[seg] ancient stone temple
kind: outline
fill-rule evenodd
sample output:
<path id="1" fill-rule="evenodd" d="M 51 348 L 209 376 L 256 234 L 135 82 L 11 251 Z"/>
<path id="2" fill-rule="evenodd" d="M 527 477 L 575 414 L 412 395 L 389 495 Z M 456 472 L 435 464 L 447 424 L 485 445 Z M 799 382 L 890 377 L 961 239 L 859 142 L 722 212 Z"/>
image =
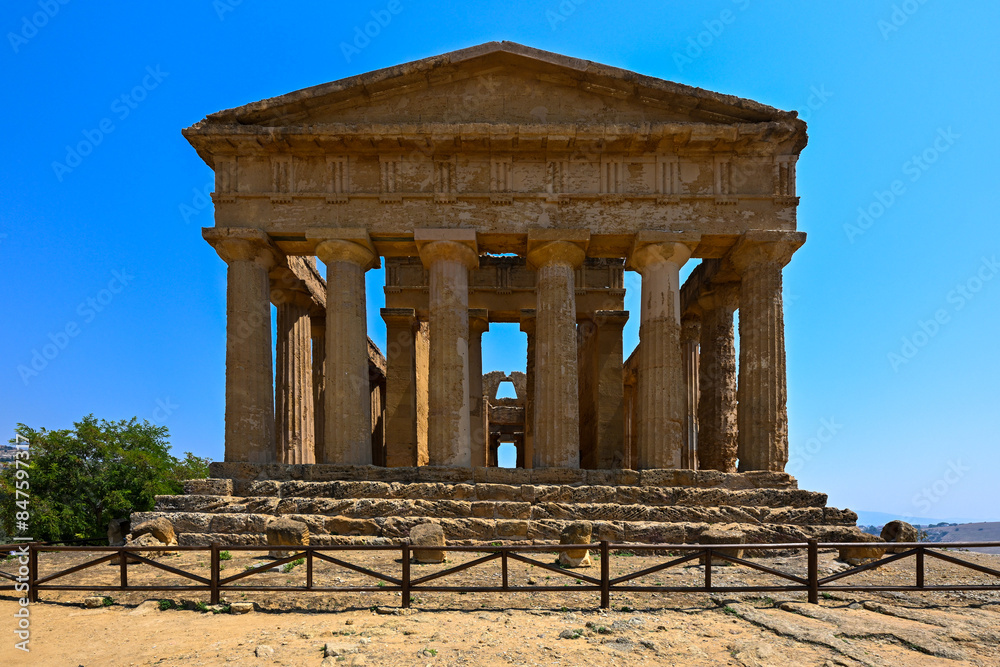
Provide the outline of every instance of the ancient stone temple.
<path id="1" fill-rule="evenodd" d="M 300 517 L 319 541 L 357 536 L 392 539 L 418 521 L 439 520 L 454 539 L 550 539 L 562 520 L 588 517 L 610 539 L 691 540 L 703 526 L 720 521 L 754 526 L 751 535 L 776 539 L 849 530 L 854 513 L 825 507 L 826 496 L 800 491 L 784 470 L 788 455 L 782 271 L 806 237 L 796 229 L 795 164 L 807 141 L 806 126 L 793 112 L 505 42 L 483 45 L 322 85 L 210 115 L 183 134 L 216 174 L 215 225 L 202 233 L 228 266 L 225 461 L 212 465 L 213 481 L 191 483 L 188 496 L 161 499 L 157 511 L 171 512 L 189 541 L 259 539 L 267 519 L 281 513 Z M 528 338 L 524 373 L 482 368 L 481 339 L 493 323 L 516 323 Z M 387 342 L 384 358 L 367 337 L 365 273 L 384 265 Z M 625 271 L 641 275 L 640 312 L 624 311 Z M 640 322 L 640 346 L 624 360 L 621 331 L 629 316 Z M 505 441 L 517 447 L 517 469 L 497 469 L 497 447 Z M 497 384 L 509 378 L 518 398 L 497 399 Z M 688 261 L 699 263 L 682 286 L 681 269 Z M 272 341 L 271 304 L 277 308 L 277 339 Z M 735 311 L 739 312 L 739 359 L 734 344 Z"/>

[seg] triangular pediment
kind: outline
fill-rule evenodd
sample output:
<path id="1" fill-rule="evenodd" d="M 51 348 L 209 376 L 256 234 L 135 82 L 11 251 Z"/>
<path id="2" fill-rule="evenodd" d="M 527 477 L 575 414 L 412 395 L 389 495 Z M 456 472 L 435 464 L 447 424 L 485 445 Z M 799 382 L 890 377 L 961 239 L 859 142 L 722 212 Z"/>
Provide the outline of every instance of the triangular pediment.
<path id="1" fill-rule="evenodd" d="M 776 122 L 800 123 L 793 114 L 740 98 L 714 93 L 608 66 L 543 51 L 508 42 L 490 43 L 313 87 L 213 114 L 197 125 L 243 125 L 275 127 L 330 125 L 454 123 L 631 125 L 665 123 L 737 124 Z"/>

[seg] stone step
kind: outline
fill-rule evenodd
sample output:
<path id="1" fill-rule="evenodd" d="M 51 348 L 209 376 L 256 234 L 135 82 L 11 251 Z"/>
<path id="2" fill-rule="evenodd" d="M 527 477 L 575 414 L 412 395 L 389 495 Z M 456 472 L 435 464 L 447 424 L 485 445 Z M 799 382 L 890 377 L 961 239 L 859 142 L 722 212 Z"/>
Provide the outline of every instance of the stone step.
<path id="1" fill-rule="evenodd" d="M 376 466 L 342 466 L 327 464 L 254 464 L 242 462 L 215 462 L 210 464 L 210 472 L 215 480 L 231 480 L 238 495 L 249 495 L 243 487 L 255 481 L 285 481 L 300 480 L 310 482 L 338 481 L 417 482 L 441 482 L 454 484 L 573 485 L 683 487 L 742 489 L 761 488 L 797 488 L 797 481 L 787 473 L 759 471 L 741 473 L 664 469 L 638 471 L 628 470 L 588 470 L 561 468 L 522 469 L 477 467 L 469 468 L 429 466 L 388 468 Z"/>
<path id="2" fill-rule="evenodd" d="M 438 519 L 423 517 L 391 517 L 378 521 L 343 520 L 340 533 L 310 533 L 310 543 L 318 545 L 333 544 L 397 544 L 407 537 L 412 526 L 430 522 L 439 523 L 445 531 L 446 538 L 450 544 L 470 544 L 496 541 L 513 542 L 558 543 L 560 531 L 571 521 L 564 520 Z M 616 542 L 687 544 L 698 543 L 700 534 L 713 525 L 708 523 L 672 523 L 616 521 L 593 521 L 594 541 L 607 540 Z M 853 526 L 768 524 L 737 524 L 738 529 L 744 531 L 746 542 L 752 544 L 800 542 L 813 538 L 828 542 L 861 541 L 860 530 Z M 201 546 L 217 543 L 223 545 L 266 545 L 266 534 L 261 530 L 235 533 L 224 530 L 188 531 L 178 530 L 178 544 Z M 132 520 L 155 516 L 157 513 L 135 513 Z M 211 528 L 229 528 L 223 524 Z"/>
<path id="3" fill-rule="evenodd" d="M 479 483 L 475 484 L 418 482 L 414 483 L 362 481 L 309 482 L 295 481 L 269 481 L 246 482 L 235 485 L 242 487 L 236 495 L 256 502 L 268 498 L 387 499 L 517 502 L 538 503 L 542 502 L 634 504 L 652 506 L 710 506 L 821 507 L 826 505 L 828 495 L 794 488 L 760 488 L 742 489 L 639 486 L 589 486 Z M 190 497 L 201 496 L 205 497 L 232 496 L 235 491 L 231 480 L 191 480 L 185 483 L 185 493 Z M 182 501 L 171 501 L 177 510 L 202 511 L 182 506 Z"/>
<path id="4" fill-rule="evenodd" d="M 821 507 L 703 506 L 666 506 L 624 505 L 605 503 L 539 503 L 515 502 L 377 499 L 343 500 L 312 498 L 234 498 L 199 496 L 160 496 L 154 509 L 175 521 L 197 521 L 201 526 L 211 522 L 228 521 L 245 525 L 279 515 L 317 523 L 317 532 L 338 532 L 318 529 L 326 522 L 343 519 L 358 520 L 375 520 L 393 517 L 477 518 L 482 519 L 542 520 L 550 519 L 585 520 L 723 523 L 771 523 L 853 525 L 858 518 L 853 511 Z M 234 532 L 253 528 L 233 528 Z"/>
<path id="5" fill-rule="evenodd" d="M 406 536 L 410 526 L 434 520 L 451 527 L 456 538 L 473 539 L 472 533 L 482 539 L 524 533 L 542 526 L 561 525 L 578 519 L 612 525 L 635 525 L 724 524 L 810 526 L 853 526 L 856 520 L 854 512 L 829 508 L 784 508 L 720 507 L 706 508 L 672 507 L 653 508 L 641 506 L 548 504 L 516 508 L 508 507 L 511 511 L 473 514 L 469 503 L 453 503 L 447 511 L 440 506 L 443 501 L 389 501 L 367 505 L 359 503 L 354 507 L 340 507 L 327 513 L 312 511 L 308 513 L 288 512 L 193 512 L 159 511 L 133 514 L 133 521 L 142 521 L 163 516 L 171 522 L 178 533 L 199 533 L 250 534 L 263 533 L 266 525 L 278 515 L 306 523 L 312 535 Z M 394 508 L 385 507 L 386 502 L 394 502 Z M 469 513 L 457 513 L 465 508 Z"/>

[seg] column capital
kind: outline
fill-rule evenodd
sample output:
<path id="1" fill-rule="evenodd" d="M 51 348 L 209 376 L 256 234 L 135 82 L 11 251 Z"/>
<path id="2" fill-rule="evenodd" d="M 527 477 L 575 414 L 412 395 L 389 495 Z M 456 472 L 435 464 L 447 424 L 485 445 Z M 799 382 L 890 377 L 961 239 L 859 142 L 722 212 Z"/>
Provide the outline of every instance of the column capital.
<path id="1" fill-rule="evenodd" d="M 535 332 L 536 316 L 536 309 L 522 309 L 520 312 L 520 329 L 521 331 L 530 335 Z"/>
<path id="2" fill-rule="evenodd" d="M 306 291 L 285 287 L 272 287 L 270 291 L 270 297 L 271 301 L 275 306 L 288 305 L 294 305 L 306 309 L 311 309 L 314 304 L 312 297 Z"/>
<path id="3" fill-rule="evenodd" d="M 617 329 L 623 329 L 629 318 L 629 311 L 623 310 L 598 310 L 594 312 L 593 320 L 599 329 L 615 327 Z"/>
<path id="4" fill-rule="evenodd" d="M 697 342 L 700 340 L 701 320 L 701 314 L 687 313 L 682 316 L 681 323 L 680 343 Z"/>
<path id="5" fill-rule="evenodd" d="M 315 255 L 322 261 L 327 264 L 340 261 L 345 261 L 359 265 L 365 270 L 376 268 L 380 265 L 377 253 L 366 230 L 362 228 L 311 228 L 306 231 L 306 239 L 316 242 Z"/>
<path id="6" fill-rule="evenodd" d="M 782 267 L 788 263 L 795 251 L 805 243 L 807 233 L 795 231 L 769 231 L 760 230 L 747 232 L 742 235 L 728 255 L 729 260 L 737 271 L 741 273 L 750 265 L 762 263 L 777 263 Z"/>
<path id="7" fill-rule="evenodd" d="M 737 309 L 739 302 L 740 285 L 736 282 L 726 282 L 724 283 L 715 283 L 710 285 L 700 293 L 697 299 L 697 304 L 703 311 L 712 310 L 719 308 L 723 308 L 730 312 Z"/>
<path id="8" fill-rule="evenodd" d="M 267 233 L 262 230 L 250 228 L 230 228 L 211 227 L 202 229 L 202 236 L 209 244 L 213 246 L 221 258 L 228 264 L 237 261 L 252 261 L 269 270 L 277 264 L 281 253 L 274 247 Z"/>
<path id="9" fill-rule="evenodd" d="M 697 233 L 687 232 L 673 232 L 643 231 L 636 234 L 626 264 L 626 268 L 641 272 L 649 266 L 665 262 L 672 262 L 680 266 L 688 260 L 700 241 L 701 235 Z"/>
<path id="10" fill-rule="evenodd" d="M 311 324 L 311 336 L 314 338 L 318 338 L 325 336 L 326 328 L 326 319 L 325 314 L 321 317 L 311 316 L 310 320 Z"/>
<path id="11" fill-rule="evenodd" d="M 484 308 L 478 308 L 474 309 L 469 309 L 469 319 L 470 333 L 477 334 L 481 334 L 487 332 L 489 328 L 488 310 Z"/>
<path id="12" fill-rule="evenodd" d="M 380 313 L 387 326 L 406 327 L 411 327 L 415 326 L 417 322 L 416 311 L 412 308 L 381 308 Z"/>
<path id="13" fill-rule="evenodd" d="M 536 269 L 547 265 L 559 263 L 567 264 L 573 268 L 577 268 L 583 263 L 590 240 L 590 233 L 585 230 L 569 230 L 533 229 L 528 231 L 527 246 L 527 261 L 529 265 Z"/>
<path id="14" fill-rule="evenodd" d="M 479 264 L 479 257 L 476 232 L 472 229 L 416 229 L 414 233 L 414 240 L 421 260 L 425 268 L 429 268 L 432 263 L 443 260 L 448 260 L 461 262 L 469 269 L 477 268 Z"/>

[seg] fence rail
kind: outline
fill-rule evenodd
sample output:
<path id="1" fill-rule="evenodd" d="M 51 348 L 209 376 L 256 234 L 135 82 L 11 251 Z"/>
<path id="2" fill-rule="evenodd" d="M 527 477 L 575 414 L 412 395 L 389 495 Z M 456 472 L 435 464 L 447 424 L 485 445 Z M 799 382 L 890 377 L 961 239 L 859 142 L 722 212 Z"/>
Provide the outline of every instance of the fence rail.
<path id="1" fill-rule="evenodd" d="M 0 577 L 16 583 L 1 586 L 0 590 L 27 583 L 30 600 L 37 603 L 41 591 L 71 590 L 86 591 L 179 591 L 208 593 L 212 604 L 218 604 L 223 592 L 401 592 L 403 608 L 410 607 L 412 593 L 455 592 L 599 592 L 601 608 L 609 608 L 611 592 L 736 593 L 806 592 L 810 603 L 817 603 L 821 592 L 899 591 L 977 591 L 1000 590 L 1000 571 L 939 552 L 943 549 L 1000 547 L 1000 542 L 968 542 L 943 545 L 924 543 L 822 543 L 812 540 L 803 543 L 707 545 L 613 543 L 606 541 L 585 545 L 515 545 L 447 546 L 449 552 L 484 553 L 482 557 L 422 576 L 412 577 L 410 563 L 415 547 L 405 542 L 398 545 L 338 545 L 290 546 L 282 549 L 294 553 L 223 578 L 220 551 L 260 551 L 275 548 L 266 546 L 226 546 L 114 547 L 62 546 L 31 543 L 27 549 L 27 564 L 17 557 L 18 573 L 0 572 Z M 894 549 L 897 553 L 824 577 L 819 576 L 819 550 L 860 547 L 868 549 Z M 851 585 L 841 582 L 846 577 L 913 557 L 915 583 L 911 585 Z M 993 584 L 963 585 L 929 585 L 925 583 L 926 563 L 928 557 L 996 578 Z M 774 576 L 787 582 L 781 585 L 720 586 L 713 583 L 713 560 L 723 560 Z M 772 551 L 807 551 L 807 576 L 783 571 L 726 553 L 746 549 Z M 639 585 L 635 579 L 689 563 L 699 558 L 704 565 L 703 584 L 694 586 Z M 524 554 L 588 549 L 600 556 L 599 575 L 589 576 L 576 569 L 565 569 Z M 234 583 L 299 559 L 305 559 L 306 580 L 303 586 L 239 585 Z M 630 552 L 665 551 L 676 553 L 666 562 L 611 578 L 610 555 L 613 550 Z M 378 586 L 323 586 L 314 584 L 314 565 L 317 561 L 333 564 L 379 580 Z M 185 571 L 142 556 L 143 552 L 210 552 L 209 577 Z M 402 576 L 396 577 L 330 555 L 340 552 L 379 552 L 399 552 Z M 571 578 L 575 585 L 510 585 L 508 571 L 511 560 Z M 118 558 L 119 586 L 52 583 L 83 570 Z M 193 581 L 188 585 L 131 585 L 127 577 L 130 559 Z M 441 585 L 441 579 L 500 559 L 502 585 Z M 43 552 L 61 552 L 105 554 L 61 571 L 40 576 L 38 557 Z M 22 551 L 24 545 L 0 545 L 0 551 L 15 547 Z"/>

